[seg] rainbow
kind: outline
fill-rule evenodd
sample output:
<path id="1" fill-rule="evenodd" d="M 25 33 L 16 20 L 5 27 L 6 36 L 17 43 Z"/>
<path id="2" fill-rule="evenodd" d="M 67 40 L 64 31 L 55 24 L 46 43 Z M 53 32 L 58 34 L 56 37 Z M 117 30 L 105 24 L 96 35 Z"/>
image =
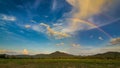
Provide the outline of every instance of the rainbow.
<path id="1" fill-rule="evenodd" d="M 113 37 L 102 29 L 98 27 L 100 26 L 98 26 L 95 24 L 91 22 L 79 19 L 80 18 L 68 18 L 74 21 L 76 21 L 80 23 L 86 24 L 94 28 L 96 28 L 100 31 L 104 33 L 106 35 L 111 39 Z"/>

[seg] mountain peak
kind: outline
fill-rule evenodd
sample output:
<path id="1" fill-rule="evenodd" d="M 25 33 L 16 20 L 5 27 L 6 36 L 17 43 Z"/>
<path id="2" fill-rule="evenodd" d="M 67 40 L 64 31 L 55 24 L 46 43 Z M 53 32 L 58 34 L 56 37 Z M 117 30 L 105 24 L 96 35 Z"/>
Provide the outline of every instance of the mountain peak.
<path id="1" fill-rule="evenodd" d="M 57 51 L 54 52 L 49 55 L 56 56 L 73 56 L 71 55 L 63 52 Z"/>

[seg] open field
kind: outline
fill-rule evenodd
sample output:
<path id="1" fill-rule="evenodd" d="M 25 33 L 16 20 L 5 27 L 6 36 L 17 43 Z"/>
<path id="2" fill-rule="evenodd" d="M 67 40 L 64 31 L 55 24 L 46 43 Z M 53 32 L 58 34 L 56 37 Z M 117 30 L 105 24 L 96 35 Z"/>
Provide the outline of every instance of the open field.
<path id="1" fill-rule="evenodd" d="M 98 59 L 0 59 L 0 68 L 120 68 L 120 60 L 112 60 Z"/>

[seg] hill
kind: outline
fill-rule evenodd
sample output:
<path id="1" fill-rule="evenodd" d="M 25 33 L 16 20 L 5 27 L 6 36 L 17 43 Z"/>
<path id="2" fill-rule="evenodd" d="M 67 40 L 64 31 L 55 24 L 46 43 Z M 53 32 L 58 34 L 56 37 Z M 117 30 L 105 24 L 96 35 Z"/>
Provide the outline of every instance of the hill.
<path id="1" fill-rule="evenodd" d="M 1 53 L 0 58 L 34 58 L 47 59 L 45 58 L 50 59 L 120 59 L 120 52 L 108 52 L 100 54 L 93 55 L 89 56 L 77 56 L 69 54 L 62 52 L 57 51 L 55 52 L 54 52 L 50 54 L 44 54 L 30 55 L 12 55 L 2 54 Z"/>
<path id="2" fill-rule="evenodd" d="M 114 59 L 120 58 L 120 52 L 108 52 L 106 53 L 94 55 L 96 57 L 101 58 Z"/>

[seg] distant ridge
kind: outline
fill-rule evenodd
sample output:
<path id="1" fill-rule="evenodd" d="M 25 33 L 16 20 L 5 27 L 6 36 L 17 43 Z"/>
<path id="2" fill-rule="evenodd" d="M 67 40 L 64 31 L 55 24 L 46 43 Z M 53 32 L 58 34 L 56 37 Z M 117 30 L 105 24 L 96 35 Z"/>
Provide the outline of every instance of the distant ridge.
<path id="1" fill-rule="evenodd" d="M 93 55 L 96 57 L 98 57 L 110 59 L 120 58 L 120 52 L 107 52 L 105 53 Z"/>
<path id="2" fill-rule="evenodd" d="M 77 56 L 70 54 L 65 53 L 63 52 L 58 51 L 48 54 L 43 54 L 29 55 L 10 55 L 4 54 L 0 54 L 0 58 L 33 58 L 34 60 L 34 58 L 47 59 L 45 58 L 52 59 L 63 59 L 61 58 L 66 59 L 87 59 L 85 58 L 90 59 L 120 59 L 120 52 L 108 52 L 100 54 L 93 55 L 89 56 Z"/>

